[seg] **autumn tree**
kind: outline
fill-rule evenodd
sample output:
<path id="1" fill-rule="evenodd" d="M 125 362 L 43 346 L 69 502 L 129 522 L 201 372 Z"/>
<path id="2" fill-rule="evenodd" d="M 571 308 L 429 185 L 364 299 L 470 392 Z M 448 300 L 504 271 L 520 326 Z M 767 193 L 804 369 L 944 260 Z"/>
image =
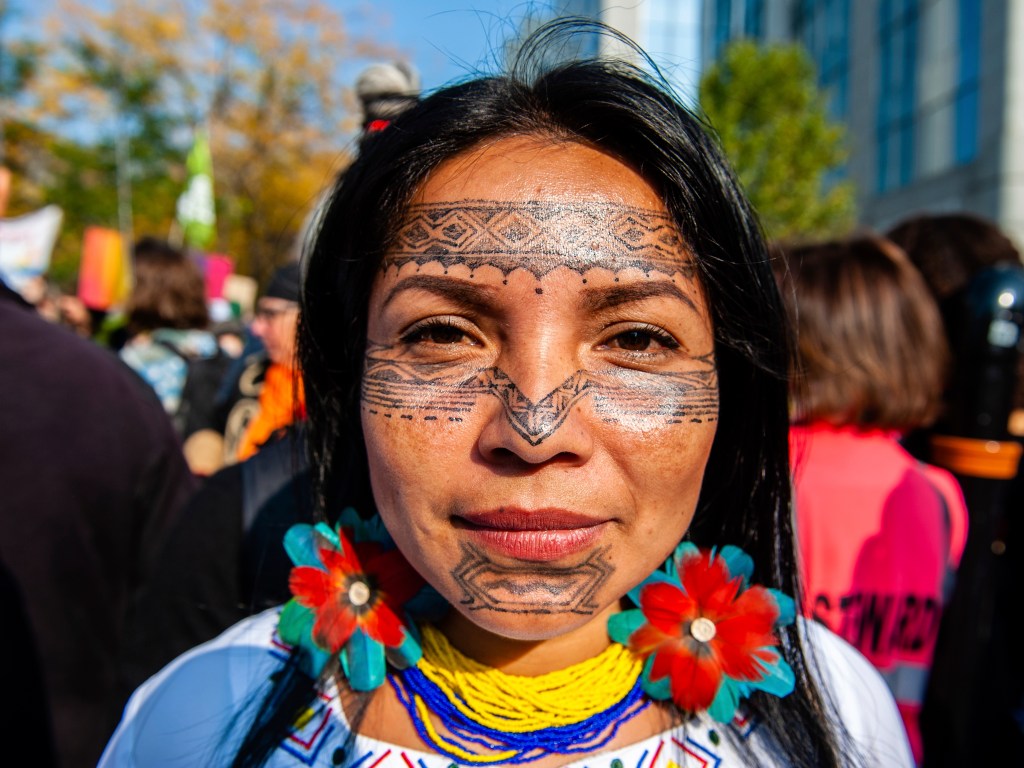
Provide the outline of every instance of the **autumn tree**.
<path id="1" fill-rule="evenodd" d="M 18 110 L 17 105 L 29 87 L 38 68 L 41 50 L 39 45 L 30 41 L 14 37 L 9 30 L 23 12 L 21 7 L 7 0 L 0 0 L 0 165 L 19 171 L 23 170 L 28 160 L 29 147 L 43 142 L 39 129 Z"/>
<path id="2" fill-rule="evenodd" d="M 263 278 L 286 257 L 308 211 L 321 190 L 343 166 L 346 142 L 357 124 L 341 64 L 356 57 L 394 55 L 349 34 L 342 18 L 323 0 L 213 0 L 169 4 L 146 0 L 116 0 L 100 8 L 82 0 L 58 0 L 48 24 L 51 38 L 63 43 L 47 60 L 46 78 L 36 89 L 38 103 L 46 105 L 44 123 L 86 137 L 105 159 L 94 175 L 105 196 L 118 188 L 107 172 L 126 144 L 134 231 L 167 235 L 171 231 L 175 198 L 184 183 L 184 161 L 196 127 L 207 129 L 213 157 L 218 237 L 213 249 L 235 257 L 239 271 Z"/>
<path id="3" fill-rule="evenodd" d="M 854 220 L 854 188 L 850 182 L 837 178 L 846 159 L 845 126 L 828 118 L 824 94 L 817 86 L 814 67 L 807 53 L 797 45 L 760 46 L 748 41 L 739 41 L 728 46 L 720 59 L 705 72 L 699 84 L 699 101 L 760 218 L 770 238 L 793 239 L 842 234 L 850 228 Z"/>

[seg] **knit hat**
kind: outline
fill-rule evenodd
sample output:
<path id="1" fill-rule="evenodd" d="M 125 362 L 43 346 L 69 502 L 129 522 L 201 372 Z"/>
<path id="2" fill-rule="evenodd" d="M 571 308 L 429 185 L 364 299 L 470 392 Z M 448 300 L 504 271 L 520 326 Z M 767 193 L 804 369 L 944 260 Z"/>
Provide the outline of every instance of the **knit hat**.
<path id="1" fill-rule="evenodd" d="M 363 71 L 356 81 L 356 93 L 363 107 L 363 131 L 370 132 L 380 130 L 399 114 L 418 100 L 420 88 L 419 75 L 411 66 L 404 62 L 372 64 Z"/>
<path id="2" fill-rule="evenodd" d="M 268 297 L 279 298 L 298 303 L 300 299 L 300 266 L 298 262 L 293 261 L 277 269 L 273 274 L 264 296 Z"/>

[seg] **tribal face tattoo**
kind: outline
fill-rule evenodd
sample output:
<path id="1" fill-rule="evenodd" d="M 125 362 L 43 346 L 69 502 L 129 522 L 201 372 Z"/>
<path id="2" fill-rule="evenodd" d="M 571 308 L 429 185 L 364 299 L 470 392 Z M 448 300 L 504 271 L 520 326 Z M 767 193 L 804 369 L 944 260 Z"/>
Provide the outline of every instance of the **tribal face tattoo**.
<path id="1" fill-rule="evenodd" d="M 655 191 L 629 167 L 590 147 L 516 137 L 443 163 L 428 179 L 407 212 L 372 290 L 362 395 L 363 426 L 377 506 L 393 537 L 411 562 L 458 610 L 451 619 L 459 633 L 483 630 L 513 638 L 539 639 L 569 632 L 605 632 L 601 617 L 617 609 L 618 600 L 666 558 L 691 521 L 717 422 L 718 394 L 712 330 L 692 259 Z"/>
<path id="2" fill-rule="evenodd" d="M 457 267 L 468 268 L 472 280 L 480 269 L 500 271 L 504 286 L 510 273 L 520 269 L 536 277 L 538 296 L 543 294 L 542 279 L 556 268 L 568 269 L 580 275 L 580 285 L 588 284 L 587 274 L 596 269 L 614 274 L 613 282 L 619 283 L 619 274 L 634 270 L 650 275 L 680 276 L 688 288 L 696 284 L 691 260 L 681 261 L 682 245 L 669 218 L 661 213 L 606 204 L 565 204 L 550 202 L 503 203 L 474 201 L 451 204 L 412 206 L 385 268 L 386 273 L 415 263 L 417 274 L 400 280 L 401 289 L 450 292 L 456 285 L 454 276 L 448 281 L 430 275 L 417 276 L 425 265 L 440 265 L 447 276 Z M 376 343 L 369 340 L 361 399 L 372 414 L 406 419 L 459 420 L 480 397 L 493 396 L 501 402 L 510 425 L 527 441 L 535 446 L 556 430 L 575 403 L 590 395 L 597 410 L 610 421 L 627 414 L 663 417 L 669 421 L 715 419 L 717 412 L 717 383 L 713 358 L 707 353 L 693 370 L 664 373 L 659 380 L 633 383 L 621 368 L 602 373 L 577 370 L 535 403 L 498 367 L 477 370 L 470 378 L 452 378 L 450 366 L 410 361 L 403 346 Z M 605 304 L 656 295 L 674 296 L 695 310 L 692 298 L 672 281 L 638 288 L 622 285 L 602 292 Z M 432 390 L 439 395 L 426 404 L 422 395 Z"/>

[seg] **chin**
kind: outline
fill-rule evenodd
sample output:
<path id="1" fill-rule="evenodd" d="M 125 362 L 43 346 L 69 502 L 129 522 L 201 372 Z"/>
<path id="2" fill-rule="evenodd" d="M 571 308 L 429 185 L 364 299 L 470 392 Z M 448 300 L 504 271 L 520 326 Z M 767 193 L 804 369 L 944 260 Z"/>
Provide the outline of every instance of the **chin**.
<path id="1" fill-rule="evenodd" d="M 596 610 L 590 614 L 555 612 L 549 613 L 527 612 L 516 613 L 511 611 L 503 612 L 485 609 L 473 611 L 460 605 L 455 607 L 464 619 L 484 631 L 504 639 L 526 642 L 540 642 L 570 634 L 595 620 L 603 612 Z"/>

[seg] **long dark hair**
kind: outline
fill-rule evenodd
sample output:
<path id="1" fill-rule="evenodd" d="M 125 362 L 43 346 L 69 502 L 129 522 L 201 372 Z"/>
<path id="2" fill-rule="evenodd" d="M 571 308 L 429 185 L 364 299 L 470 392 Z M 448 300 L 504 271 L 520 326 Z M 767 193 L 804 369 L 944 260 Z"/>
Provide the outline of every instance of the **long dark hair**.
<path id="1" fill-rule="evenodd" d="M 698 546 L 736 544 L 752 555 L 757 566 L 756 581 L 799 595 L 790 508 L 786 375 L 791 345 L 760 225 L 705 125 L 673 96 L 661 80 L 621 61 L 585 60 L 543 68 L 544 55 L 580 25 L 562 22 L 541 29 L 521 50 L 508 75 L 479 78 L 438 91 L 402 115 L 365 147 L 340 179 L 321 213 L 319 230 L 308 251 L 299 334 L 299 353 L 306 388 L 311 456 L 321 514 L 326 517 L 346 503 L 374 515 L 359 413 L 370 288 L 412 194 L 439 164 L 484 142 L 509 136 L 532 135 L 596 146 L 634 168 L 659 192 L 689 249 L 694 252 L 713 321 L 720 390 L 719 422 L 690 536 Z M 809 676 L 795 629 L 783 634 L 783 651 L 798 675 L 797 689 L 785 699 L 755 695 L 750 704 L 763 718 L 769 744 L 792 766 L 829 766 L 841 763 L 831 718 Z M 249 736 L 275 726 L 268 717 Z M 242 752 L 257 744 L 251 737 Z"/>

